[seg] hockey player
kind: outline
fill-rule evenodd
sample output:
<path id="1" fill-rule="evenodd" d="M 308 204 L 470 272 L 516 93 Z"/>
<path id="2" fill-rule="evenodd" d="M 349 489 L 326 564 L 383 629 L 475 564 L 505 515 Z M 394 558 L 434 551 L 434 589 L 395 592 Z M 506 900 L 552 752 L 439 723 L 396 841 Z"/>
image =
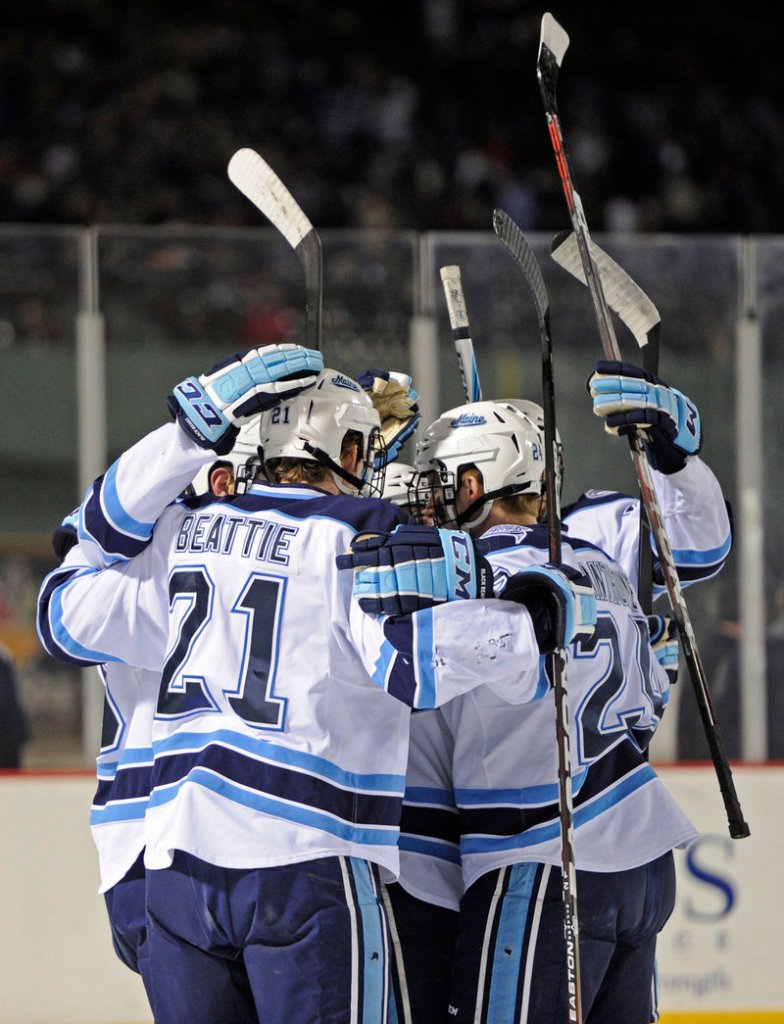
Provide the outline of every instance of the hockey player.
<path id="1" fill-rule="evenodd" d="M 148 997 L 152 1001 L 145 923 L 144 816 L 149 796 L 152 764 L 152 726 L 160 682 L 160 674 L 115 662 L 97 667 L 105 690 L 100 749 L 96 764 L 98 783 L 90 814 L 91 832 L 98 855 L 100 881 L 99 892 L 104 895 L 114 950 L 123 963 L 142 977 Z M 183 500 L 205 494 L 219 498 L 247 488 L 259 474 L 261 467 L 258 442 L 259 416 L 253 417 L 242 426 L 230 453 L 202 469 L 183 493 Z M 97 481 L 86 497 L 85 504 L 67 516 L 53 534 L 53 551 L 60 562 L 84 538 L 84 549 L 76 556 L 101 568 L 118 560 L 116 539 L 99 525 L 96 531 L 101 541 L 90 534 L 95 520 L 91 504 L 102 481 Z"/>
<path id="2" fill-rule="evenodd" d="M 38 633 L 50 654 L 80 664 L 120 660 L 161 674 L 153 733 L 151 791 L 145 818 L 148 941 L 157 1022 L 247 1020 L 247 987 L 264 1022 L 386 1021 L 387 931 L 379 894 L 380 872 L 398 873 L 397 836 L 407 748 L 409 707 L 433 707 L 485 681 L 513 700 L 525 693 L 521 678 L 535 681 L 540 654 L 525 605 L 492 600 L 428 609 L 385 626 L 364 615 L 351 600 L 351 574 L 337 572 L 335 559 L 360 531 L 388 531 L 407 519 L 388 502 L 356 498 L 373 492 L 383 450 L 376 448 L 380 419 L 357 382 L 332 369 L 315 374 L 315 353 L 272 345 L 175 388 L 177 422 L 158 429 L 119 459 L 106 504 L 139 549 L 126 561 L 100 570 L 69 559 L 42 584 Z M 168 503 L 206 459 L 207 450 L 226 451 L 225 435 L 258 400 L 266 402 L 261 434 L 266 479 L 224 504 L 189 509 Z M 589 613 L 556 570 L 570 635 L 593 628 Z M 473 565 L 467 577 L 478 594 L 483 581 Z M 474 645 L 464 650 L 469 624 Z"/>
<path id="3" fill-rule="evenodd" d="M 452 783 L 452 746 L 455 741 L 445 723 L 457 706 L 413 717 L 412 738 L 401 838 L 401 882 L 390 889 L 407 970 L 404 975 L 413 1022 L 444 1018 L 444 992 L 448 983 L 451 946 L 462 887 L 458 838 L 458 814 Z M 700 442 L 697 429 L 691 453 L 666 449 L 667 439 L 653 436 L 661 446 L 658 454 L 676 480 L 657 473 L 657 490 L 672 497 L 665 507 L 671 528 L 674 522 L 682 543 L 677 552 L 693 571 L 698 566 L 706 576 L 718 570 L 731 544 L 731 531 L 720 489 L 709 470 L 693 454 Z M 605 492 L 576 503 L 576 510 L 593 509 L 593 519 L 582 516 L 583 529 L 592 522 L 601 535 L 603 517 L 611 519 L 603 539 L 612 538 L 636 579 L 635 540 L 639 535 L 635 501 Z M 640 424 L 646 416 L 661 424 L 652 407 L 653 388 L 640 388 L 642 372 L 633 367 L 611 367 L 601 364 L 596 370 L 604 375 L 613 370 L 615 401 L 626 402 L 624 413 L 637 418 L 626 421 Z M 481 450 L 481 441 L 467 437 L 472 416 L 482 417 L 471 406 L 445 415 L 432 429 L 443 438 L 453 437 L 452 466 L 470 464 L 472 450 Z M 482 485 L 470 500 L 445 518 L 466 520 L 472 532 L 483 533 L 482 523 L 494 513 L 495 503 Z M 677 659 L 677 644 L 666 634 L 657 636 L 657 653 L 669 669 Z M 446 471 L 426 439 L 417 458 Z M 507 490 L 509 483 L 485 463 L 500 492 Z M 517 407 L 539 418 L 542 410 L 532 403 L 516 402 Z M 597 402 L 597 414 L 613 414 L 607 402 Z M 694 524 L 706 534 L 694 546 Z M 672 409 L 674 400 L 661 394 L 658 400 Z M 697 411 L 689 404 L 692 422 L 699 426 Z M 496 438 L 487 441 L 497 456 Z M 458 964 L 457 976 L 464 977 L 464 965 Z M 605 1020 L 604 1009 L 594 1019 Z M 425 975 L 420 964 L 428 963 Z M 473 698 L 462 703 L 477 704 Z"/>

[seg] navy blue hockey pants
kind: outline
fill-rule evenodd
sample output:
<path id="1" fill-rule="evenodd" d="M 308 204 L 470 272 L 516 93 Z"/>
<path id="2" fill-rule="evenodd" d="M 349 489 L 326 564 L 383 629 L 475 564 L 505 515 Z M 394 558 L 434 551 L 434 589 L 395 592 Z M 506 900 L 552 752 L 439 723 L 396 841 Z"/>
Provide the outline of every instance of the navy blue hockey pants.
<path id="1" fill-rule="evenodd" d="M 393 962 L 392 966 L 393 994 L 397 1024 L 446 1024 L 452 971 L 459 920 L 458 912 L 424 902 L 407 893 L 398 882 L 386 886 L 389 901 L 390 925 L 393 941 Z"/>
<path id="2" fill-rule="evenodd" d="M 149 998 L 151 999 L 145 913 L 145 872 L 142 852 L 123 878 L 104 894 L 114 949 L 121 961 L 132 970 L 141 975 Z"/>
<path id="3" fill-rule="evenodd" d="M 178 850 L 170 868 L 147 871 L 147 920 L 151 986 L 157 1024 L 322 1024 L 386 1024 L 389 993 L 389 954 L 388 929 L 376 866 L 358 858 L 330 857 L 271 868 L 231 869 L 217 867 Z"/>
<path id="4" fill-rule="evenodd" d="M 477 880 L 463 896 L 448 1019 L 458 1024 L 560 1024 L 568 1019 L 565 945 L 560 867 L 533 863 L 512 865 L 489 873 Z M 648 1024 L 654 1017 L 653 985 L 656 937 L 673 911 L 675 892 L 674 862 L 671 852 L 649 864 L 623 872 L 607 873 L 577 872 L 577 907 L 584 1024 Z"/>

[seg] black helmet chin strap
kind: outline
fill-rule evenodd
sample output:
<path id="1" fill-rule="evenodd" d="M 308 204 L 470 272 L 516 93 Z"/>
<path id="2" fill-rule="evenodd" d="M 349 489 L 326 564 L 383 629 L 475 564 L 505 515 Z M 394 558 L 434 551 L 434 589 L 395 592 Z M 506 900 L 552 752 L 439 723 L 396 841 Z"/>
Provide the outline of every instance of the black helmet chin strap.
<path id="1" fill-rule="evenodd" d="M 316 461 L 330 469 L 332 472 L 347 482 L 360 494 L 368 486 L 368 482 L 350 473 L 341 466 L 335 462 L 322 450 L 312 446 L 307 440 L 303 445 L 304 450 L 308 452 Z"/>
<path id="2" fill-rule="evenodd" d="M 515 496 L 526 493 L 526 486 L 517 485 L 511 484 L 495 490 L 486 492 L 461 513 L 457 514 L 455 520 L 456 525 L 460 527 L 471 519 L 474 514 L 483 506 L 496 500 Z"/>

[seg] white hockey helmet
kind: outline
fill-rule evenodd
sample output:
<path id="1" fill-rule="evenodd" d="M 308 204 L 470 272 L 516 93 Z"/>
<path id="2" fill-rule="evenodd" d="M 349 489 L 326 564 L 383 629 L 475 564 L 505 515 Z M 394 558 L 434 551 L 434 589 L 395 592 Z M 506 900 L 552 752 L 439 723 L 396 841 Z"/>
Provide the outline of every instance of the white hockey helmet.
<path id="1" fill-rule="evenodd" d="M 417 447 L 415 463 L 418 474 L 416 484 L 418 503 L 431 508 L 436 525 L 455 525 L 467 528 L 479 526 L 486 518 L 495 499 L 521 494 L 540 495 L 543 487 L 544 455 L 543 434 L 537 423 L 512 401 L 482 401 L 453 408 L 442 414 L 427 430 Z M 474 466 L 481 472 L 485 493 L 479 500 L 458 515 L 455 502 L 463 471 Z"/>
<path id="2" fill-rule="evenodd" d="M 508 399 L 507 402 L 515 406 L 537 424 L 541 431 L 544 441 L 544 412 L 542 406 L 530 400 L 516 399 Z M 564 470 L 563 445 L 560 434 L 556 426 L 556 451 L 555 456 L 556 484 L 558 496 L 562 494 Z"/>
<path id="3" fill-rule="evenodd" d="M 260 476 L 262 465 L 260 442 L 260 415 L 257 414 L 246 421 L 240 429 L 232 449 L 227 455 L 221 457 L 201 468 L 190 486 L 194 496 L 204 495 L 209 492 L 209 477 L 213 469 L 218 466 L 230 466 L 233 470 L 235 493 L 242 493 Z"/>
<path id="4" fill-rule="evenodd" d="M 264 463 L 281 457 L 317 462 L 330 468 L 341 492 L 380 496 L 383 488 L 386 453 L 381 434 L 380 418 L 369 396 L 356 381 L 332 368 L 324 368 L 313 386 L 261 414 L 261 443 Z M 341 452 L 344 439 L 348 430 L 360 434 L 361 476 L 350 475 L 341 465 Z"/>

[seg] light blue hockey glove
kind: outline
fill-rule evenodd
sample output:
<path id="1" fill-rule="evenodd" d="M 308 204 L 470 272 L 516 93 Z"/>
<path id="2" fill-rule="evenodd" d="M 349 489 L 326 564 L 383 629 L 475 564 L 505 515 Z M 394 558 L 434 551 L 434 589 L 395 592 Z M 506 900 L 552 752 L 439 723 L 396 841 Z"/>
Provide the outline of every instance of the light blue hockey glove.
<path id="1" fill-rule="evenodd" d="M 683 468 L 686 456 L 698 453 L 702 445 L 702 427 L 698 409 L 690 399 L 651 373 L 628 362 L 600 360 L 588 382 L 588 389 L 593 399 L 593 412 L 605 420 L 605 428 L 609 433 L 625 435 L 639 430 L 643 437 L 647 457 L 653 468 L 668 474 Z"/>
<path id="2" fill-rule="evenodd" d="M 650 642 L 653 653 L 659 663 L 666 671 L 671 686 L 677 683 L 680 648 L 676 621 L 669 616 L 649 615 L 648 620 Z"/>
<path id="3" fill-rule="evenodd" d="M 597 619 L 597 611 L 594 591 L 588 576 L 568 566 L 559 567 L 549 564 L 531 566 L 510 577 L 499 597 L 505 600 L 511 600 L 524 605 L 531 616 L 540 653 L 550 653 L 563 649 L 571 643 L 590 638 L 594 632 Z"/>
<path id="4" fill-rule="evenodd" d="M 490 565 L 478 551 L 470 537 L 465 533 L 425 526 L 399 525 L 390 533 L 357 536 L 350 552 L 336 558 L 338 569 L 353 569 L 355 573 L 353 593 L 363 611 L 377 615 L 400 616 L 441 603 L 462 599 L 493 596 L 493 577 Z"/>
<path id="5" fill-rule="evenodd" d="M 198 377 L 190 377 L 176 386 L 167 400 L 169 410 L 185 431 L 200 447 L 212 449 L 219 455 L 226 455 L 232 448 L 241 422 L 247 417 L 276 405 L 281 400 L 292 397 L 313 384 L 323 367 L 323 358 L 320 352 L 293 344 L 274 344 L 231 355 Z"/>
<path id="6" fill-rule="evenodd" d="M 368 369 L 357 378 L 358 384 L 366 391 L 379 414 L 382 434 L 386 447 L 384 464 L 388 464 L 397 458 L 406 442 L 414 433 L 421 419 L 418 404 L 419 395 L 412 386 L 412 378 L 406 374 L 376 369 Z"/>

